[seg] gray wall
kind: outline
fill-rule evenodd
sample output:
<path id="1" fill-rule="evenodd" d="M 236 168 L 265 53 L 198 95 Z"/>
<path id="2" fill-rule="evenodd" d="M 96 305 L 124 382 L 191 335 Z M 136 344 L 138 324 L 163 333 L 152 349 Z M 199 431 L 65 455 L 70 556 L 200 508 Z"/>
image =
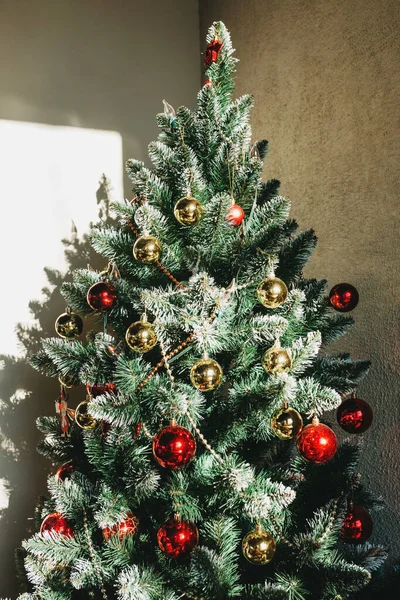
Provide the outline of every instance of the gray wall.
<path id="1" fill-rule="evenodd" d="M 254 138 L 268 138 L 271 149 L 265 165 L 265 178 L 276 177 L 282 181 L 282 193 L 293 201 L 292 215 L 297 218 L 302 228 L 313 227 L 320 239 L 318 248 L 307 269 L 308 276 L 326 277 L 331 285 L 348 280 L 358 288 L 361 298 L 359 306 L 354 312 L 356 323 L 352 331 L 331 349 L 351 352 L 353 357 L 368 358 L 374 363 L 370 375 L 360 387 L 359 396 L 370 402 L 375 411 L 375 424 L 366 435 L 361 468 L 364 481 L 376 493 L 385 496 L 386 509 L 374 517 L 376 525 L 373 541 L 388 544 L 393 556 L 400 553 L 400 497 L 399 474 L 400 443 L 399 400 L 399 374 L 400 368 L 398 328 L 399 279 L 399 173 L 400 151 L 399 136 L 400 114 L 400 12 L 397 0 L 201 0 L 201 39 L 212 20 L 223 20 L 231 31 L 240 62 L 238 66 L 237 93 L 251 92 L 256 97 L 252 123 Z"/>
<path id="2" fill-rule="evenodd" d="M 124 158 L 133 157 L 144 160 L 148 143 L 156 136 L 155 114 L 162 111 L 162 99 L 166 98 L 174 106 L 182 104 L 194 105 L 200 75 L 198 19 L 198 0 L 35 0 L 0 0 L 0 118 L 117 131 L 124 137 Z"/>
<path id="3" fill-rule="evenodd" d="M 198 0 L 35 0 L 0 0 L 0 119 L 4 119 L 116 131 L 122 135 L 124 160 L 130 157 L 145 159 L 148 144 L 157 134 L 155 114 L 162 111 L 162 99 L 166 98 L 172 105 L 195 105 L 200 80 Z M 53 414 L 57 388 L 56 383 L 38 375 L 21 359 L 4 356 L 5 368 L 0 373 L 0 426 L 4 451 L 0 458 L 0 478 L 5 477 L 9 482 L 9 507 L 0 516 L 0 597 L 15 597 L 17 592 L 13 559 L 14 550 L 32 529 L 32 519 L 38 495 L 45 492 L 46 473 L 54 468 L 34 451 L 40 436 L 36 431 L 35 418 L 41 414 Z M 24 345 L 28 350 L 34 347 L 40 335 L 53 335 L 54 319 L 65 308 L 59 294 L 57 274 L 52 273 L 56 288 L 46 301 L 33 307 L 41 325 L 41 332 L 24 334 Z M 23 179 L 23 160 L 29 160 L 21 147 L 21 179 L 17 184 L 24 196 L 36 182 Z M 18 389 L 26 390 L 31 397 L 22 402 L 16 402 L 13 396 Z M 46 227 L 51 227 L 51 215 L 43 215 L 43 229 L 36 235 L 46 235 Z M 126 178 L 126 194 L 129 198 L 130 181 Z M 88 202 L 96 202 L 96 188 Z M 87 249 L 84 244 L 78 251 L 83 256 Z M 72 266 L 79 266 L 79 256 L 72 261 Z M 32 299 L 27 288 L 26 305 Z M 48 264 L 54 266 L 53 257 L 49 257 Z M 30 251 L 22 248 L 20 239 L 18 251 Z M 0 318 L 7 319 L 6 312 Z"/>

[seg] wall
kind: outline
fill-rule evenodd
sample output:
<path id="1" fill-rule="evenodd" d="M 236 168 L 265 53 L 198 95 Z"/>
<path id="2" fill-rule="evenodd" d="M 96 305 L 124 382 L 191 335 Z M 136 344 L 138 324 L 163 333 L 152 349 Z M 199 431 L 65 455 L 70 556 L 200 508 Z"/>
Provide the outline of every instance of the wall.
<path id="1" fill-rule="evenodd" d="M 398 139 L 400 120 L 400 39 L 399 35 L 400 13 L 397 0 L 245 0 L 200 0 L 201 40 L 213 20 L 223 20 L 230 29 L 240 62 L 238 66 L 237 93 L 251 92 L 256 97 L 252 123 L 254 139 L 267 137 L 270 143 L 270 152 L 265 165 L 265 178 L 276 177 L 282 181 L 282 193 L 292 200 L 292 215 L 297 218 L 302 228 L 314 227 L 319 238 L 319 246 L 307 269 L 308 276 L 326 277 L 331 285 L 348 280 L 358 288 L 361 298 L 359 306 L 354 312 L 356 323 L 351 333 L 331 347 L 335 351 L 350 351 L 353 357 L 370 358 L 373 364 L 369 377 L 360 386 L 359 395 L 371 403 L 375 411 L 375 421 L 372 431 L 366 434 L 361 469 L 364 481 L 377 495 L 382 494 L 386 502 L 386 509 L 373 517 L 376 524 L 373 541 L 388 545 L 393 556 L 400 554 L 400 488 L 399 484 L 400 430 L 398 400 L 399 348 L 397 323 L 399 292 L 398 236 L 400 146 Z"/>
<path id="2" fill-rule="evenodd" d="M 15 159 L 12 177 L 2 160 L 2 206 L 1 226 L 15 231 L 2 259 L 31 258 L 41 240 L 48 244 L 45 262 L 34 261 L 39 276 L 48 264 L 48 292 L 31 305 L 40 328 L 20 328 L 18 338 L 21 347 L 18 356 L 0 356 L 0 427 L 2 451 L 0 458 L 0 493 L 5 507 L 0 516 L 0 597 L 15 597 L 17 592 L 13 551 L 33 529 L 34 508 L 39 494 L 44 492 L 47 473 L 55 469 L 34 450 L 41 436 L 36 430 L 35 419 L 39 414 L 54 414 L 54 402 L 58 392 L 56 383 L 37 374 L 27 364 L 24 355 L 34 349 L 40 336 L 54 336 L 54 319 L 65 309 L 58 290 L 62 279 L 57 271 L 64 268 L 61 240 L 62 224 L 57 249 L 50 244 L 64 214 L 70 231 L 70 208 L 82 206 L 78 219 L 83 213 L 96 215 L 101 194 L 96 185 L 105 165 L 111 165 L 115 178 L 122 181 L 121 144 L 124 161 L 130 157 L 145 159 L 148 144 L 157 134 L 155 114 L 162 111 L 162 99 L 166 98 L 174 107 L 183 104 L 194 106 L 200 82 L 198 0 L 152 0 L 148 3 L 137 0 L 1 0 L 0 5 L 0 118 L 4 125 L 3 131 L 9 131 L 8 124 L 15 120 L 19 132 L 26 123 L 26 137 L 20 137 L 19 150 L 14 137 L 1 140 L 0 157 L 13 161 L 6 145 L 9 141 Z M 73 189 L 78 169 L 86 172 L 93 162 L 90 150 L 84 155 L 83 139 L 107 143 L 115 155 L 98 161 L 99 170 L 85 198 L 76 199 L 83 189 Z M 6 265 L 8 295 L 2 294 L 1 324 L 2 340 L 16 301 L 16 282 L 22 280 L 27 263 L 21 260 L 16 269 L 13 263 Z M 81 236 L 70 248 L 70 266 L 83 266 L 95 260 Z M 37 297 L 31 286 L 26 281 L 17 297 L 27 310 L 28 303 Z M 60 155 L 51 140 L 59 134 L 68 137 L 72 146 L 70 152 L 63 146 Z M 28 135 L 43 132 L 43 148 L 28 140 Z M 4 188 L 4 173 L 13 189 L 12 198 Z M 125 196 L 130 197 L 129 180 L 125 177 Z M 114 181 L 117 195 L 122 194 L 120 181 Z M 42 186 L 46 186 L 46 203 L 52 198 L 53 203 L 45 205 Z M 115 166 L 115 160 L 120 160 L 119 173 Z M 32 170 L 33 158 L 39 167 Z M 82 164 L 76 165 L 77 155 Z M 44 124 L 43 131 L 36 124 Z"/>

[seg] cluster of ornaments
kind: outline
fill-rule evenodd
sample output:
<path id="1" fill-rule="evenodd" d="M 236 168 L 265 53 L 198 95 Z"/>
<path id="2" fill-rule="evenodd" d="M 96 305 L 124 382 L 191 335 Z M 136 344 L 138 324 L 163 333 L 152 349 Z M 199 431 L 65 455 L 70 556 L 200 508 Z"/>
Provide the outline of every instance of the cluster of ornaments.
<path id="1" fill-rule="evenodd" d="M 190 521 L 182 519 L 176 514 L 160 527 L 157 532 L 157 538 L 158 546 L 165 555 L 173 559 L 187 558 L 198 544 L 199 538 L 199 533 L 196 525 Z M 177 426 L 173 430 L 173 425 L 161 431 L 154 441 L 153 450 L 158 460 L 163 467 L 178 468 L 185 465 L 194 455 L 196 446 L 194 439 L 187 435 L 187 429 Z M 276 549 L 276 542 L 269 533 L 264 530 L 261 525 L 257 524 L 256 528 L 244 537 L 242 543 L 242 551 L 245 558 L 254 565 L 265 565 L 273 559 Z M 112 536 L 118 536 L 121 542 L 126 536 L 135 536 L 139 530 L 139 519 L 129 510 L 123 519 L 112 526 L 104 527 L 102 531 L 104 540 L 108 541 Z M 73 528 L 64 515 L 58 512 L 53 512 L 43 520 L 40 530 L 41 534 L 54 532 L 67 537 L 74 537 Z M 73 470 L 73 462 L 67 462 L 56 471 L 55 478 L 59 481 L 63 481 L 70 476 Z M 183 448 L 187 450 L 182 454 Z M 182 461 L 182 455 L 186 456 Z"/>
<path id="2" fill-rule="evenodd" d="M 154 439 L 153 451 L 158 461 L 162 466 L 174 469 L 184 466 L 193 458 L 196 448 L 195 440 L 185 428 L 173 425 L 163 429 Z M 157 538 L 158 546 L 165 555 L 173 559 L 182 559 L 188 557 L 198 544 L 199 534 L 197 527 L 193 522 L 182 519 L 176 514 L 160 527 L 157 532 Z M 242 551 L 245 558 L 254 565 L 265 565 L 273 559 L 276 549 L 276 542 L 270 534 L 258 523 L 256 528 L 248 533 L 242 540 Z M 127 536 L 135 536 L 139 530 L 139 519 L 129 510 L 124 518 L 113 526 L 102 528 L 103 539 L 107 541 L 113 536 L 118 536 L 121 541 Z M 53 512 L 42 521 L 40 533 L 53 532 L 69 537 L 74 537 L 73 528 L 66 518 L 59 512 Z M 73 470 L 73 463 L 69 461 L 61 466 L 56 472 L 55 477 L 58 481 L 63 481 L 70 476 Z"/>
<path id="3" fill-rule="evenodd" d="M 304 427 L 301 414 L 285 403 L 271 415 L 270 428 L 279 439 L 286 440 L 295 439 L 299 454 L 306 460 L 315 464 L 323 464 L 332 459 L 337 451 L 337 437 L 331 428 L 319 422 L 318 418 L 314 416 L 312 423 Z M 175 470 L 187 466 L 196 455 L 196 440 L 189 430 L 172 422 L 154 435 L 152 447 L 155 460 L 164 468 Z M 183 558 L 189 555 L 198 543 L 199 535 L 196 525 L 175 515 L 160 527 L 157 533 L 158 546 L 167 557 L 174 558 Z M 338 423 L 347 433 L 362 433 L 370 427 L 373 416 L 371 407 L 364 401 L 353 396 L 343 402 L 337 412 Z M 264 565 L 274 559 L 276 544 L 272 536 L 258 525 L 242 539 L 242 553 L 251 564 Z M 190 379 L 193 386 L 203 392 L 215 391 L 222 382 L 223 372 L 218 362 L 205 355 L 193 365 L 190 372 Z M 372 521 L 367 511 L 361 507 L 351 504 L 341 530 L 342 539 L 347 542 L 364 542 L 372 533 Z M 125 337 L 126 344 L 133 352 L 144 353 L 151 351 L 157 345 L 157 336 L 152 324 L 143 317 L 128 327 Z M 262 280 L 257 289 L 257 299 L 264 307 L 272 310 L 281 306 L 288 298 L 288 289 L 284 281 L 272 275 Z M 117 291 L 111 281 L 103 280 L 92 285 L 87 292 L 87 303 L 93 311 L 105 313 L 113 309 L 118 301 Z M 176 201 L 173 215 L 181 226 L 190 227 L 198 225 L 204 216 L 204 207 L 198 199 L 189 194 Z M 274 346 L 266 350 L 262 358 L 263 367 L 269 374 L 287 373 L 292 367 L 292 358 L 289 350 L 281 347 L 278 340 Z M 145 234 L 138 238 L 133 247 L 133 255 L 136 260 L 146 265 L 158 263 L 162 254 L 162 244 L 155 236 Z M 329 303 L 338 312 L 349 312 L 358 305 L 359 295 L 355 287 L 346 283 L 334 285 L 329 294 Z M 55 330 L 61 338 L 69 340 L 77 339 L 83 331 L 83 321 L 78 314 L 68 310 L 56 319 Z M 91 397 L 114 390 L 105 386 L 92 386 L 89 399 L 79 404 L 75 412 L 75 420 L 79 427 L 86 430 L 94 429 L 98 423 L 88 412 L 88 403 Z M 118 535 L 120 540 L 138 532 L 139 520 L 129 511 L 121 522 L 103 529 L 103 538 L 108 541 L 113 535 Z M 60 513 L 54 512 L 47 516 L 42 523 L 40 531 L 44 533 L 53 531 L 73 538 L 73 530 L 67 519 Z M 241 225 L 245 217 L 244 209 L 233 201 L 226 215 L 226 221 L 232 226 L 237 227 Z M 204 61 L 207 67 L 218 60 L 222 45 L 219 40 L 214 40 L 208 44 Z M 72 463 L 66 463 L 57 470 L 56 478 L 61 481 L 68 477 L 73 469 Z M 65 387 L 72 387 L 74 381 L 64 375 L 59 382 Z M 205 85 L 213 86 L 209 80 Z"/>
<path id="4" fill-rule="evenodd" d="M 177 221 L 182 225 L 186 227 L 194 226 L 198 224 L 204 215 L 204 208 L 200 201 L 189 195 L 179 199 L 174 208 L 174 215 Z M 243 208 L 232 200 L 231 205 L 226 214 L 226 220 L 231 226 L 238 227 L 243 222 L 245 215 Z"/>
<path id="5" fill-rule="evenodd" d="M 153 450 L 158 461 L 162 466 L 175 469 L 186 465 L 194 456 L 196 447 L 194 439 L 185 428 L 171 424 L 171 426 L 163 429 L 155 438 L 153 444 Z M 183 559 L 190 555 L 198 544 L 199 534 L 197 527 L 193 522 L 182 519 L 176 514 L 160 527 L 157 532 L 157 538 L 158 546 L 165 555 L 172 559 Z M 265 565 L 273 559 L 276 549 L 276 542 L 270 534 L 258 523 L 256 528 L 248 533 L 242 540 L 242 552 L 247 561 L 255 565 Z M 118 536 L 120 540 L 128 536 L 135 536 L 139 530 L 139 520 L 132 512 L 128 511 L 125 518 L 112 526 L 103 528 L 102 532 L 104 540 L 108 541 L 112 536 Z M 70 537 L 74 537 L 73 528 L 66 518 L 60 512 L 53 512 L 42 521 L 40 532 L 55 532 Z M 57 480 L 64 481 L 73 471 L 73 462 L 67 462 L 59 468 L 55 476 Z"/>

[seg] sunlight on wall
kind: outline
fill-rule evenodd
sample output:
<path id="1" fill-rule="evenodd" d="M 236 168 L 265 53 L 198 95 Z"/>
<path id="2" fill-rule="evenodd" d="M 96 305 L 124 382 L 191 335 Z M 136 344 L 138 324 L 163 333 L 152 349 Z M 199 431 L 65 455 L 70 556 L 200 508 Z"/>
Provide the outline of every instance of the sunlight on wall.
<path id="1" fill-rule="evenodd" d="M 5 480 L 4 479 L 0 479 L 0 510 L 8 507 L 9 496 L 9 492 L 7 488 L 7 484 Z"/>
<path id="2" fill-rule="evenodd" d="M 1 329 L 0 344 L 0 354 L 19 354 L 14 330 L 17 323 L 31 323 L 28 307 L 28 301 L 41 298 L 41 289 L 47 282 L 42 268 L 46 266 L 64 271 L 65 263 L 61 238 L 70 237 L 72 219 L 76 225 L 79 235 L 87 231 L 89 222 L 97 220 L 96 192 L 101 174 L 105 173 L 112 183 L 114 199 L 122 198 L 122 140 L 119 133 L 113 132 L 0 120 L 1 209 L 2 217 L 0 221 L 0 253 L 3 265 L 3 279 L 6 283 L 9 293 L 3 293 L 0 298 Z"/>

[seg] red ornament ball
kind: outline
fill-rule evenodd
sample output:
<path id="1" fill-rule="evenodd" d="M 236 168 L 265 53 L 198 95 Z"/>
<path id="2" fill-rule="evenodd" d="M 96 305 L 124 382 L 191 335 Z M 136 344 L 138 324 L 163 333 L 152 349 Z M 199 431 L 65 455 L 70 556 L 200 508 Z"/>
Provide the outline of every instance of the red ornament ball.
<path id="1" fill-rule="evenodd" d="M 211 86 L 213 86 L 213 82 L 211 80 L 207 79 L 204 83 L 203 86 L 213 87 Z"/>
<path id="2" fill-rule="evenodd" d="M 204 65 L 207 67 L 214 63 L 218 60 L 219 54 L 222 48 L 223 43 L 216 39 L 213 39 L 207 46 L 204 61 Z"/>
<path id="3" fill-rule="evenodd" d="M 347 432 L 353 434 L 365 432 L 371 425 L 373 420 L 373 413 L 372 409 L 368 403 L 358 398 L 349 398 L 342 403 L 337 410 L 337 420 L 342 429 Z"/>
<path id="4" fill-rule="evenodd" d="M 357 305 L 359 301 L 359 294 L 356 288 L 350 284 L 346 283 L 341 283 L 336 285 L 330 290 L 329 297 L 329 301 L 332 307 L 339 312 L 348 312 L 354 309 Z"/>
<path id="5" fill-rule="evenodd" d="M 99 385 L 95 384 L 91 386 L 88 386 L 87 390 L 93 398 L 95 398 L 106 393 L 115 394 L 117 393 L 117 388 L 115 384 L 113 383 L 104 383 L 106 384 Z"/>
<path id="6" fill-rule="evenodd" d="M 349 508 L 349 510 L 344 520 L 341 530 L 341 536 L 343 540 L 348 543 L 364 543 L 370 536 L 373 529 L 373 522 L 371 517 L 365 509 L 359 506 L 354 505 Z"/>
<path id="7" fill-rule="evenodd" d="M 199 536 L 197 528 L 195 524 L 189 521 L 183 521 L 173 518 L 169 520 L 158 530 L 157 537 L 158 544 L 163 553 L 170 558 L 183 558 L 189 555 L 198 543 Z"/>
<path id="8" fill-rule="evenodd" d="M 66 519 L 60 512 L 55 512 L 48 515 L 43 521 L 40 529 L 40 533 L 51 533 L 53 532 L 61 534 L 67 537 L 75 537 L 71 526 Z"/>
<path id="9" fill-rule="evenodd" d="M 333 458 L 337 449 L 337 438 L 332 429 L 316 420 L 313 420 L 313 423 L 306 426 L 297 438 L 297 447 L 299 452 L 304 459 L 315 464 L 322 464 L 327 462 Z"/>
<path id="10" fill-rule="evenodd" d="M 134 516 L 129 510 L 126 514 L 125 519 L 117 523 L 111 527 L 105 527 L 103 530 L 103 536 L 105 540 L 109 540 L 112 535 L 118 534 L 120 541 L 126 536 L 133 536 L 138 532 L 139 522 L 136 516 Z"/>
<path id="11" fill-rule="evenodd" d="M 243 208 L 239 205 L 237 204 L 233 204 L 229 209 L 226 215 L 226 219 L 229 224 L 236 227 L 240 225 L 244 219 L 245 215 Z"/>
<path id="12" fill-rule="evenodd" d="M 178 469 L 187 465 L 193 458 L 196 452 L 196 442 L 193 436 L 189 430 L 181 426 L 172 424 L 160 430 L 153 440 L 153 452 L 154 456 L 161 466 L 173 469 Z"/>
<path id="13" fill-rule="evenodd" d="M 117 293 L 114 287 L 110 283 L 104 282 L 99 282 L 92 285 L 88 291 L 87 296 L 87 301 L 89 305 L 93 310 L 101 312 L 105 312 L 113 308 L 117 301 Z"/>
<path id="14" fill-rule="evenodd" d="M 60 466 L 58 470 L 56 471 L 55 476 L 56 480 L 63 481 L 70 475 L 73 470 L 73 467 L 72 462 L 67 462 Z"/>

